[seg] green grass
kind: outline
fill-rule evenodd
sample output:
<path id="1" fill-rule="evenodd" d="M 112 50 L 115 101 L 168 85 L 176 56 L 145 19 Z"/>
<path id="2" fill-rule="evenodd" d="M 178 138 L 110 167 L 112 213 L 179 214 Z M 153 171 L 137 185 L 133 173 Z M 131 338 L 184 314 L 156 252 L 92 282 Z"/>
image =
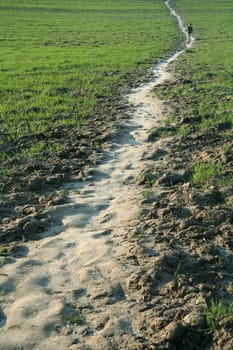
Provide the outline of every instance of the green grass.
<path id="1" fill-rule="evenodd" d="M 233 305 L 232 303 L 227 305 L 220 301 L 216 301 L 212 299 L 209 306 L 205 308 L 204 312 L 206 317 L 207 329 L 208 333 L 212 333 L 216 332 L 219 328 L 220 324 L 220 321 L 223 316 L 231 316 L 232 314 L 233 309 Z"/>
<path id="2" fill-rule="evenodd" d="M 193 188 L 205 189 L 212 185 L 218 186 L 221 187 L 227 186 L 232 184 L 233 178 L 233 177 L 232 173 L 228 171 L 226 176 L 225 174 L 225 170 L 226 166 L 220 162 L 215 162 L 210 160 L 210 161 L 203 162 L 205 161 L 199 161 L 194 164 L 191 182 Z"/>
<path id="3" fill-rule="evenodd" d="M 207 162 L 200 161 L 195 164 L 193 168 L 192 181 L 192 185 L 196 186 L 197 187 L 205 189 L 206 188 L 211 184 L 216 177 L 216 176 L 220 176 L 222 167 L 221 164 L 215 164 L 215 163 L 211 161 Z"/>
<path id="4" fill-rule="evenodd" d="M 180 275 L 181 271 L 181 264 L 180 261 L 177 265 L 177 266 L 172 272 L 173 275 L 176 280 L 177 280 L 179 275 Z"/>
<path id="5" fill-rule="evenodd" d="M 72 324 L 81 325 L 84 323 L 85 323 L 85 318 L 83 314 L 79 313 L 73 313 L 71 314 L 66 317 L 66 321 Z"/>
<path id="6" fill-rule="evenodd" d="M 177 84 L 170 92 L 173 96 L 179 96 L 186 104 L 186 115 L 192 114 L 201 116 L 201 123 L 197 127 L 202 129 L 218 123 L 227 121 L 233 124 L 233 97 L 232 93 L 233 79 L 233 63 L 232 59 L 233 53 L 233 30 L 232 19 L 233 3 L 229 1 L 208 0 L 171 0 L 171 3 L 182 16 L 184 23 L 192 22 L 196 39 L 196 44 L 178 59 L 180 72 L 186 83 Z"/>
<path id="7" fill-rule="evenodd" d="M 2 0 L 0 6 L 0 17 L 1 21 L 0 38 L 0 121 L 1 128 L 0 143 L 1 159 L 8 159 L 16 154 L 9 153 L 7 145 L 26 135 L 37 135 L 61 128 L 80 128 L 88 119 L 90 120 L 99 106 L 121 92 L 124 87 L 129 76 L 136 73 L 142 76 L 150 65 L 158 60 L 177 46 L 181 40 L 181 36 L 176 27 L 174 19 L 172 19 L 162 1 L 107 0 L 85 1 L 77 0 L 65 1 L 25 0 L 19 2 L 15 0 Z M 36 137 L 32 148 L 22 150 L 24 156 L 36 156 L 48 150 L 52 145 L 48 146 L 49 142 L 41 143 L 36 146 Z M 17 157 L 21 157 L 21 150 L 17 149 Z"/>
<path id="8" fill-rule="evenodd" d="M 232 19 L 233 3 L 229 1 L 211 0 L 170 0 L 171 4 L 181 16 L 185 25 L 191 21 L 194 29 L 195 44 L 179 56 L 176 62 L 176 67 L 179 77 L 175 83 L 157 93 L 163 98 L 170 99 L 172 105 L 176 111 L 175 115 L 178 122 L 186 119 L 191 121 L 179 124 L 177 133 L 183 141 L 185 137 L 195 133 L 206 140 L 200 141 L 199 152 L 201 152 L 201 147 L 212 147 L 213 158 L 205 163 L 199 160 L 198 149 L 192 148 L 192 141 L 189 141 L 192 152 L 190 159 L 193 170 L 192 182 L 195 187 L 204 188 L 215 183 L 221 187 L 231 185 L 233 176 L 228 164 L 222 164 L 221 152 L 231 154 L 232 150 L 233 101 L 232 87 L 233 83 L 233 30 Z M 174 115 L 171 120 L 175 120 Z"/>

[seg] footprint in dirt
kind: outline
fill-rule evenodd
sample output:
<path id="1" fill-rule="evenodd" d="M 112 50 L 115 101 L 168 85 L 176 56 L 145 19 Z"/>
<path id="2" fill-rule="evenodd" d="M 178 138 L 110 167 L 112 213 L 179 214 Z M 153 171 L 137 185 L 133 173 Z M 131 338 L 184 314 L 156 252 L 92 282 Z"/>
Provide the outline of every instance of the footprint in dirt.
<path id="1" fill-rule="evenodd" d="M 97 239 L 110 235 L 112 232 L 112 230 L 105 230 L 101 232 L 93 235 L 94 240 L 95 239 Z"/>
<path id="2" fill-rule="evenodd" d="M 16 290 L 16 286 L 14 278 L 8 278 L 7 280 L 2 283 L 0 283 L 0 295 L 7 295 L 15 291 Z"/>
<path id="3" fill-rule="evenodd" d="M 105 223 L 111 220 L 112 218 L 113 220 L 114 214 L 110 213 L 107 214 L 105 214 L 102 219 L 99 220 L 99 222 L 100 224 Z"/>
<path id="4" fill-rule="evenodd" d="M 6 321 L 6 317 L 4 313 L 0 307 L 0 328 L 5 326 Z"/>
<path id="5" fill-rule="evenodd" d="M 40 268 L 43 264 L 40 260 L 32 259 L 29 260 L 22 263 L 17 266 L 17 274 L 21 274 L 24 275 L 28 273 L 32 268 L 36 268 L 36 269 Z"/>
<path id="6" fill-rule="evenodd" d="M 111 290 L 112 288 L 112 293 L 111 304 L 113 304 L 123 300 L 126 298 L 125 295 L 123 288 L 120 282 L 118 282 L 113 285 L 112 284 Z"/>
<path id="7" fill-rule="evenodd" d="M 83 288 L 81 288 L 79 289 L 73 290 L 72 293 L 72 300 L 73 298 L 75 302 L 76 301 L 81 298 L 85 296 L 86 296 L 87 292 L 87 290 Z"/>

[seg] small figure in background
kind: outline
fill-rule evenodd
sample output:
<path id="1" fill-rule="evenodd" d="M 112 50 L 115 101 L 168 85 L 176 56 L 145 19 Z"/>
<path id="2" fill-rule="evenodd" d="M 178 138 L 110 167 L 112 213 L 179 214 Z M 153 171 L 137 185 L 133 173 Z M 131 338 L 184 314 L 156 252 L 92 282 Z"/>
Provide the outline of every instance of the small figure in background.
<path id="1" fill-rule="evenodd" d="M 193 32 L 193 28 L 191 23 L 189 24 L 188 25 L 186 31 L 187 31 L 188 37 L 188 43 L 190 43 L 192 34 Z"/>

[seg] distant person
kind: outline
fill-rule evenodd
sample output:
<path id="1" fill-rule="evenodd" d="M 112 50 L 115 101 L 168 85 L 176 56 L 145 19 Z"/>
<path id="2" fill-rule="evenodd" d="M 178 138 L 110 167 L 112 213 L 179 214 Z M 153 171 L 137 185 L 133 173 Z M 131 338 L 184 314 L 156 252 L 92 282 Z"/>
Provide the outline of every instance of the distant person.
<path id="1" fill-rule="evenodd" d="M 186 31 L 188 35 L 188 42 L 192 41 L 191 40 L 191 37 L 193 32 L 193 28 L 191 23 L 189 24 L 188 25 Z"/>

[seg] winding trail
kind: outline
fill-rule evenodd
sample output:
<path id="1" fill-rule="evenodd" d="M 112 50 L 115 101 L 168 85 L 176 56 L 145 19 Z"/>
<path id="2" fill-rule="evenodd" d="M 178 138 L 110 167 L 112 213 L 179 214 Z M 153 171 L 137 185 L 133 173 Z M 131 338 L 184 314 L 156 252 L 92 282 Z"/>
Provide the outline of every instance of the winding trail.
<path id="1" fill-rule="evenodd" d="M 147 141 L 149 129 L 161 120 L 160 103 L 154 99 L 151 92 L 154 87 L 170 78 L 167 70 L 169 63 L 175 60 L 186 48 L 191 46 L 192 42 L 153 68 L 153 77 L 149 82 L 130 92 L 126 98 L 129 107 L 128 112 L 129 116 L 128 121 L 113 132 L 112 139 L 97 165 L 92 169 L 88 169 L 86 181 L 69 183 L 64 188 L 70 199 L 68 204 L 54 208 L 54 215 L 63 218 L 63 227 L 56 227 L 46 233 L 41 240 L 24 245 L 25 254 L 19 257 L 5 257 L 1 262 L 0 303 L 0 350 L 12 350 L 20 346 L 25 350 L 42 350 L 89 349 L 110 349 L 115 337 L 125 337 L 134 339 L 137 335 L 134 325 L 136 314 L 134 305 L 140 302 L 137 295 L 127 295 L 127 280 L 134 272 L 135 266 L 129 263 L 122 263 L 120 258 L 124 251 L 124 238 L 128 228 L 141 215 L 138 205 L 141 195 L 133 182 L 147 162 L 144 158 L 149 146 Z M 184 31 L 181 20 L 170 7 L 168 0 L 166 4 L 173 15 L 177 16 L 180 27 Z M 85 323 L 81 316 L 85 315 Z"/>

